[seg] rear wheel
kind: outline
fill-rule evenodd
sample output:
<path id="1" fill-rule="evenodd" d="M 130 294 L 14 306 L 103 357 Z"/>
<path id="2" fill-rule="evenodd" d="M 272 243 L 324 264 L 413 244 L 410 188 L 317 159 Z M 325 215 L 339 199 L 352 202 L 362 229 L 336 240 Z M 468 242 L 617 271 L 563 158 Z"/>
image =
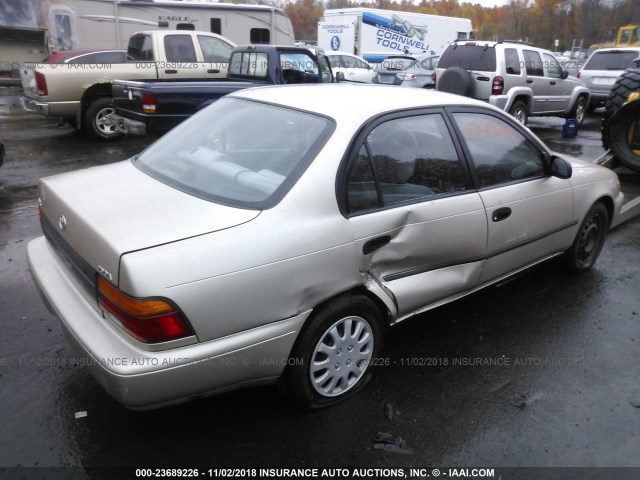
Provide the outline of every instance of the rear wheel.
<path id="1" fill-rule="evenodd" d="M 609 227 L 609 217 L 607 209 L 603 204 L 598 202 L 592 206 L 586 215 L 579 229 L 573 244 L 570 249 L 565 252 L 564 260 L 566 270 L 574 274 L 578 274 L 583 273 L 591 269 L 595 263 L 602 249 Z"/>
<path id="2" fill-rule="evenodd" d="M 514 102 L 510 109 L 508 113 L 514 117 L 520 124 L 526 125 L 528 119 L 527 108 L 526 104 L 522 101 L 518 100 L 518 101 Z"/>
<path id="3" fill-rule="evenodd" d="M 356 393 L 366 385 L 372 376 L 371 366 L 381 350 L 384 336 L 384 325 L 381 313 L 375 304 L 364 295 L 350 294 L 331 301 L 314 313 L 301 333 L 292 351 L 291 358 L 298 361 L 290 362 L 280 380 L 280 386 L 288 397 L 297 407 L 308 410 L 326 407 L 335 404 Z"/>
<path id="4" fill-rule="evenodd" d="M 576 101 L 574 107 L 568 117 L 568 118 L 572 118 L 576 120 L 579 126 L 583 123 L 587 109 L 587 100 L 581 96 Z"/>
<path id="5" fill-rule="evenodd" d="M 102 140 L 114 140 L 119 138 L 124 134 L 108 119 L 108 115 L 114 112 L 113 103 L 113 99 L 108 97 L 101 97 L 92 101 L 86 110 L 84 120 L 84 129 L 90 137 Z"/>

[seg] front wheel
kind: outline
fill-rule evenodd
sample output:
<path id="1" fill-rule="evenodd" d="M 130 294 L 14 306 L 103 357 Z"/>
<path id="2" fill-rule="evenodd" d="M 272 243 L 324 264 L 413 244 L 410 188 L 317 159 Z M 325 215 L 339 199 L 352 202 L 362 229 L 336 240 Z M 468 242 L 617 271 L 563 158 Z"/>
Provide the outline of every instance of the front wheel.
<path id="1" fill-rule="evenodd" d="M 570 249 L 565 252 L 564 257 L 564 261 L 566 270 L 574 274 L 579 274 L 590 270 L 595 263 L 602 249 L 609 227 L 609 216 L 606 207 L 601 203 L 596 203 L 591 208 L 586 215 L 579 229 L 573 244 Z"/>
<path id="2" fill-rule="evenodd" d="M 356 393 L 368 383 L 372 374 L 371 368 L 382 347 L 384 335 L 384 324 L 379 309 L 370 299 L 361 295 L 351 294 L 332 300 L 318 310 L 309 320 L 293 348 L 291 358 L 296 360 L 289 363 L 280 380 L 280 386 L 291 401 L 298 407 L 306 410 L 322 408 L 335 404 Z"/>
<path id="3" fill-rule="evenodd" d="M 528 120 L 527 107 L 525 103 L 521 101 L 516 101 L 510 108 L 508 113 L 516 119 L 520 123 L 525 126 Z"/>
<path id="4" fill-rule="evenodd" d="M 84 129 L 90 137 L 102 140 L 114 140 L 119 138 L 124 134 L 109 120 L 108 115 L 114 112 L 113 103 L 113 99 L 106 97 L 102 97 L 93 100 L 86 110 L 84 121 Z"/>

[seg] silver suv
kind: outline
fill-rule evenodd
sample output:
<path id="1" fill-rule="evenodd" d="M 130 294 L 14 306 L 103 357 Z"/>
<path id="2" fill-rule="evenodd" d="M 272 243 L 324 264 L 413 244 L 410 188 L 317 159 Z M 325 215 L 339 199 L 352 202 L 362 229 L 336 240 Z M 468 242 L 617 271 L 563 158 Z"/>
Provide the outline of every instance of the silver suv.
<path id="1" fill-rule="evenodd" d="M 589 110 L 604 106 L 612 87 L 620 75 L 628 68 L 635 68 L 634 60 L 640 56 L 640 47 L 635 47 L 624 48 L 616 47 L 601 49 L 594 51 L 578 74 L 578 78 L 582 80 L 590 90 L 591 94 L 589 106 Z"/>
<path id="2" fill-rule="evenodd" d="M 508 41 L 494 42 L 473 40 L 475 41 L 457 41 L 448 46 L 440 58 L 436 72 L 436 89 L 483 100 L 508 112 L 524 125 L 530 116 L 558 116 L 576 119 L 579 124 L 583 121 L 589 103 L 590 91 L 581 80 L 569 76 L 552 53 L 529 44 Z"/>

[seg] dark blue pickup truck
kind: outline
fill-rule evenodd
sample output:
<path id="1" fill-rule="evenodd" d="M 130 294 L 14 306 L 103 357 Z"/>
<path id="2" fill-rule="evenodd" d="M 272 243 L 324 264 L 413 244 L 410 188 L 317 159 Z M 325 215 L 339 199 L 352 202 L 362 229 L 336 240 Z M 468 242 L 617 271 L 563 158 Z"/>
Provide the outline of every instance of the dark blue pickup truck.
<path id="1" fill-rule="evenodd" d="M 241 89 L 267 85 L 301 83 L 327 83 L 335 81 L 328 59 L 322 51 L 301 47 L 291 47 L 267 45 L 250 45 L 237 47 L 232 51 L 229 63 L 227 78 L 205 81 L 182 81 L 178 80 L 162 81 L 133 81 L 117 80 L 113 82 L 112 90 L 115 112 L 110 115 L 110 121 L 123 131 L 135 135 L 153 134 L 161 135 L 201 109 L 225 95 Z"/>

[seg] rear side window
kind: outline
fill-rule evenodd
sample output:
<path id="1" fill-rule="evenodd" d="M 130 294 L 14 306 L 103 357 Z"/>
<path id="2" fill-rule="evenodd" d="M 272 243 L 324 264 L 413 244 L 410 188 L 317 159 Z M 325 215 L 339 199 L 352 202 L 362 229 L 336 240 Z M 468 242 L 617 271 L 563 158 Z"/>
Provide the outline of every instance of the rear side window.
<path id="1" fill-rule="evenodd" d="M 167 35 L 164 39 L 164 44 L 167 61 L 172 62 L 196 62 L 197 60 L 194 46 L 190 35 Z"/>
<path id="2" fill-rule="evenodd" d="M 512 48 L 506 48 L 505 51 L 505 55 L 506 73 L 512 75 L 520 75 L 521 71 L 521 63 L 518 54 L 517 50 Z"/>
<path id="3" fill-rule="evenodd" d="M 529 50 L 523 50 L 525 61 L 525 67 L 528 75 L 533 76 L 544 76 L 543 64 L 540 56 L 538 52 Z"/>
<path id="4" fill-rule="evenodd" d="M 638 51 L 620 51 L 595 52 L 589 59 L 583 68 L 583 70 L 623 70 L 634 67 L 634 60 L 640 56 Z"/>
<path id="5" fill-rule="evenodd" d="M 368 136 L 350 165 L 347 182 L 347 192 L 349 209 L 352 213 L 386 207 L 401 203 L 427 200 L 436 195 L 457 193 L 466 189 L 463 170 L 454 145 L 442 116 L 438 114 L 429 114 L 391 120 L 377 126 Z"/>
<path id="6" fill-rule="evenodd" d="M 153 43 L 149 35 L 139 34 L 131 37 L 128 48 L 128 58 L 134 61 L 149 61 L 154 60 Z"/>
<path id="7" fill-rule="evenodd" d="M 438 68 L 460 67 L 469 70 L 488 72 L 492 72 L 496 70 L 496 53 L 495 48 L 481 45 L 464 45 L 454 44 L 446 49 L 439 61 Z"/>

